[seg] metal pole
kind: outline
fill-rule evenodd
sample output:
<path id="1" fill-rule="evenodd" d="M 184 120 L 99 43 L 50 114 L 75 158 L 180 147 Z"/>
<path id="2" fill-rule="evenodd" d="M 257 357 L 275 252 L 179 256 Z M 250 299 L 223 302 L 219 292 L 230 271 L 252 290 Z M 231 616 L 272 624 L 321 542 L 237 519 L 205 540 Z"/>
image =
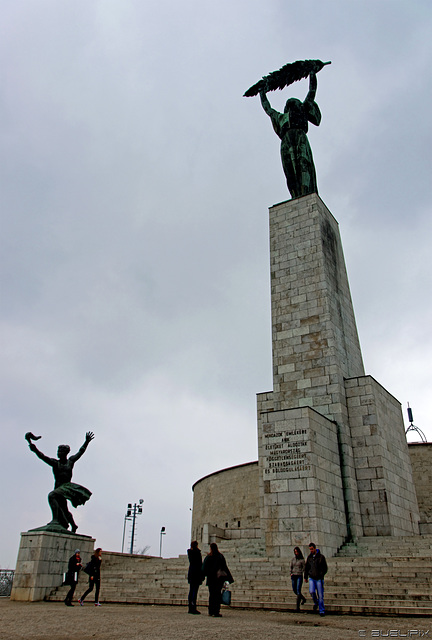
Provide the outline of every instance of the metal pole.
<path id="1" fill-rule="evenodd" d="M 124 546 L 125 533 L 126 521 L 127 517 L 125 514 L 124 521 L 123 533 L 122 542 L 122 552 L 123 554 Z"/>
<path id="2" fill-rule="evenodd" d="M 131 537 L 130 554 L 133 554 L 134 540 L 135 533 L 135 529 L 136 511 L 137 507 L 136 503 L 134 503 L 132 521 L 132 532 Z"/>
<path id="3" fill-rule="evenodd" d="M 163 527 L 161 528 L 160 537 L 160 557 L 162 557 L 162 536 L 165 535 L 165 527 Z"/>

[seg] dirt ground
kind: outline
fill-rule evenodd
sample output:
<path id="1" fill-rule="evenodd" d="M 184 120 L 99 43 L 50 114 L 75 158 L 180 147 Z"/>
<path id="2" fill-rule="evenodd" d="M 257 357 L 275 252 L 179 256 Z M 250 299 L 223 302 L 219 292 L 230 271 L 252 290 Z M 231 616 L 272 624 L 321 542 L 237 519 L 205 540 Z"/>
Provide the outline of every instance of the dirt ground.
<path id="1" fill-rule="evenodd" d="M 90 601 L 83 606 L 65 607 L 63 603 L 38 602 L 34 603 L 11 602 L 8 598 L 0 598 L 0 640 L 176 640 L 293 640 L 307 638 L 318 640 L 354 640 L 362 637 L 367 638 L 388 636 L 393 637 L 432 637 L 432 624 L 429 618 L 410 618 L 366 617 L 329 614 L 322 618 L 308 611 L 300 613 L 245 610 L 222 608 L 222 618 L 209 617 L 205 609 L 201 607 L 202 615 L 189 615 L 186 608 L 143 605 L 121 605 L 109 604 L 96 607 Z"/>

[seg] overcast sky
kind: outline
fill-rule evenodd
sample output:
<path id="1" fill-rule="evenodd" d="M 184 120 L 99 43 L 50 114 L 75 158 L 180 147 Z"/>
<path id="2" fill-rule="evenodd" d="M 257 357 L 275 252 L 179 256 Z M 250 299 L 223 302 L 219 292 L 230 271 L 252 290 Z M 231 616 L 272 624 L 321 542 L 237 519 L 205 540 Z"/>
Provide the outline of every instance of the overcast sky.
<path id="1" fill-rule="evenodd" d="M 432 10 L 430 0 L 92 0 L 1 0 L 0 54 L 1 342 L 1 568 L 15 567 L 20 532 L 45 524 L 51 517 L 46 497 L 53 485 L 52 470 L 29 451 L 23 436 L 28 430 L 42 437 L 37 446 L 54 457 L 59 443 L 68 443 L 76 453 L 89 429 L 97 436 L 74 469 L 74 480 L 94 492 L 88 504 L 74 511 L 80 533 L 95 536 L 97 546 L 119 552 L 127 503 L 144 499 L 144 512 L 138 521 L 136 548 L 159 554 L 159 531 L 164 525 L 163 556 L 183 554 L 189 545 L 193 483 L 210 472 L 257 459 L 255 394 L 272 389 L 269 286 L 268 207 L 289 198 L 280 162 L 279 142 L 257 98 L 242 98 L 246 89 L 266 74 L 293 60 L 316 58 L 333 63 L 318 74 L 317 101 L 323 115 L 321 125 L 310 130 L 320 196 L 339 222 L 366 370 L 401 402 L 405 420 L 407 401 L 414 410 L 414 421 L 431 440 L 432 324 L 431 110 Z M 268 96 L 278 110 L 291 95 L 304 99 L 309 85 L 306 80 Z"/>

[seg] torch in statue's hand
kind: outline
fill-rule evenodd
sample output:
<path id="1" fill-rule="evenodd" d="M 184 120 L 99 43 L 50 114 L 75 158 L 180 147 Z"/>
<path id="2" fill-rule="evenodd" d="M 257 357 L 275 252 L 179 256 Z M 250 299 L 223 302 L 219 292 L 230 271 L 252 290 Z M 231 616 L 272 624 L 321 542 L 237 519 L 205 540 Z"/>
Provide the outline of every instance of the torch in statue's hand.
<path id="1" fill-rule="evenodd" d="M 25 434 L 25 438 L 28 442 L 30 445 L 32 440 L 37 440 L 41 439 L 41 436 L 36 436 L 30 432 L 28 432 Z"/>

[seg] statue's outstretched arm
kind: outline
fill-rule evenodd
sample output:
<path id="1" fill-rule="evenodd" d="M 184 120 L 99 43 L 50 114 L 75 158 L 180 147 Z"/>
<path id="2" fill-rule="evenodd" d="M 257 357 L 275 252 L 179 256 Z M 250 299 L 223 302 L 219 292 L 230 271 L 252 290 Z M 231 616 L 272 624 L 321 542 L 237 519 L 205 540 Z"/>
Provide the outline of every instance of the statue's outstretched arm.
<path id="1" fill-rule="evenodd" d="M 83 444 L 77 453 L 69 457 L 69 460 L 73 463 L 77 461 L 84 453 L 86 450 L 88 445 L 94 437 L 94 433 L 90 431 L 89 430 L 86 434 L 85 440 Z"/>
<path id="2" fill-rule="evenodd" d="M 309 86 L 309 91 L 308 93 L 305 101 L 311 102 L 314 101 L 316 95 L 317 87 L 317 77 L 315 73 L 311 71 L 309 78 L 310 81 Z"/>
<path id="3" fill-rule="evenodd" d="M 55 463 L 55 459 L 50 458 L 44 454 L 36 447 L 32 441 L 32 439 L 40 439 L 40 437 L 35 437 L 32 433 L 28 433 L 24 436 L 29 445 L 30 450 L 39 458 L 45 462 L 47 464 L 51 466 Z"/>
<path id="4" fill-rule="evenodd" d="M 319 107 L 315 101 L 315 97 L 317 88 L 317 79 L 316 74 L 312 72 L 310 75 L 310 86 L 309 91 L 305 100 L 303 104 L 308 121 L 315 125 L 315 126 L 319 126 L 321 119 L 321 113 Z"/>
<path id="5" fill-rule="evenodd" d="M 260 91 L 260 97 L 262 106 L 265 112 L 270 116 L 272 115 L 273 110 L 270 104 L 265 91 L 261 90 L 263 91 Z"/>

